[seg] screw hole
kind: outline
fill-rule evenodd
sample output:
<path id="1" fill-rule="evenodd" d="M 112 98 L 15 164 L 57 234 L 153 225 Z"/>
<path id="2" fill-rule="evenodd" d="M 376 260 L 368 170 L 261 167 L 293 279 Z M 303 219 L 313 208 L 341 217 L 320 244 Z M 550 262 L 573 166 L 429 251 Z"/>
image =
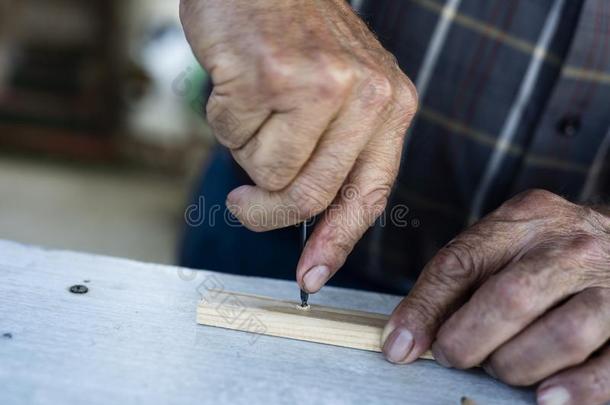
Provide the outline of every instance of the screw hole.
<path id="1" fill-rule="evenodd" d="M 84 294 L 88 292 L 88 287 L 83 285 L 74 285 L 69 288 L 69 291 L 74 294 Z"/>

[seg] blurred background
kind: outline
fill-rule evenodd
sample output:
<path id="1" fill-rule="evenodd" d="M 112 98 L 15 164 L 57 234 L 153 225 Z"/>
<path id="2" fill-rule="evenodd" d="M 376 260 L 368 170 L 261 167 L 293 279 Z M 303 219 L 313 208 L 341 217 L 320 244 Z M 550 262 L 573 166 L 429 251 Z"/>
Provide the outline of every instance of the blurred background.
<path id="1" fill-rule="evenodd" d="M 0 0 L 0 238 L 49 247 L 83 251 L 164 263 L 174 263 L 189 193 L 214 142 L 203 117 L 206 76 L 194 59 L 183 34 L 178 17 L 178 1 L 163 0 Z"/>

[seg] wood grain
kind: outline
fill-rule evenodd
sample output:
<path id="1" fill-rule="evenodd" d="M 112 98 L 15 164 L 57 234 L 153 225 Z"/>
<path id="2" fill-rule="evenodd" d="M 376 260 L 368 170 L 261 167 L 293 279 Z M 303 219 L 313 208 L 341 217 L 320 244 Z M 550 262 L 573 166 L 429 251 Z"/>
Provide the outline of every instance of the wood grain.
<path id="1" fill-rule="evenodd" d="M 340 309 L 326 306 L 312 305 L 307 309 L 302 309 L 297 302 L 288 301 L 253 295 L 226 291 L 212 291 L 199 303 L 197 311 L 197 320 L 199 324 L 273 336 L 326 344 L 370 351 L 381 352 L 381 338 L 383 329 L 389 318 L 387 315 L 353 310 Z M 431 352 L 426 352 L 421 358 L 434 360 Z"/>

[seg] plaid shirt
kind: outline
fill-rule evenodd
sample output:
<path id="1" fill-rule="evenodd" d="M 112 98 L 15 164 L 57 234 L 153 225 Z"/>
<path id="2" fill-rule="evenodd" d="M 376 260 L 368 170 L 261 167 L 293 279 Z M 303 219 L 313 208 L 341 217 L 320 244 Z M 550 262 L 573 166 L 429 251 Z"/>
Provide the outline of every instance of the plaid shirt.
<path id="1" fill-rule="evenodd" d="M 359 0 L 352 3 L 389 51 L 396 56 L 401 67 L 415 83 L 420 95 L 420 109 L 407 137 L 402 166 L 390 207 L 402 204 L 409 207 L 409 226 L 393 226 L 389 221 L 370 230 L 359 244 L 347 264 L 364 279 L 381 287 L 406 291 L 419 271 L 435 252 L 469 224 L 519 192 L 533 188 L 544 188 L 574 201 L 605 201 L 610 183 L 605 181 L 610 141 L 610 0 Z"/>

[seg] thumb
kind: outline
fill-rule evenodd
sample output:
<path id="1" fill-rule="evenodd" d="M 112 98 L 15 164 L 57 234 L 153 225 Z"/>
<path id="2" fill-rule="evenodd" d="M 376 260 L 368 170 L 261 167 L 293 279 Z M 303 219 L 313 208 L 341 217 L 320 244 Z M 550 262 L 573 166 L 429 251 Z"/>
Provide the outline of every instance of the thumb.
<path id="1" fill-rule="evenodd" d="M 518 225 L 485 219 L 464 232 L 440 250 L 426 266 L 408 296 L 397 306 L 383 332 L 382 337 L 383 352 L 388 360 L 394 363 L 406 364 L 412 362 L 429 349 L 440 326 L 457 308 L 467 300 L 475 287 L 507 264 L 525 248 L 527 238 L 520 237 L 523 233 L 514 231 Z M 508 226 L 513 226 L 510 233 Z M 498 229 L 504 227 L 508 229 Z"/>

